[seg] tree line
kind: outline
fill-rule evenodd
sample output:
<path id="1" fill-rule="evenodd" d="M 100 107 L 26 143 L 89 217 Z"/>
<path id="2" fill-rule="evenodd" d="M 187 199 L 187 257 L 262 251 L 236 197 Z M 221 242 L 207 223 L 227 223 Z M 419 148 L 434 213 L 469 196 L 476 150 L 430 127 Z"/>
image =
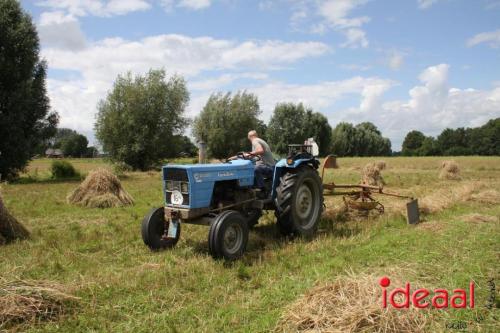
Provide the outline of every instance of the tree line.
<path id="1" fill-rule="evenodd" d="M 435 156 L 440 155 L 447 156 L 460 155 L 464 156 L 469 155 L 500 155 L 500 118 L 490 120 L 482 126 L 471 128 L 462 128 L 452 129 L 448 128 L 444 130 L 435 138 L 431 136 L 425 136 L 422 132 L 414 130 L 408 133 L 403 141 L 401 154 L 407 156 Z"/>
<path id="2" fill-rule="evenodd" d="M 391 143 L 373 123 L 365 122 L 355 125 L 343 121 L 333 129 L 325 116 L 300 103 L 281 102 L 275 106 L 268 125 L 259 118 L 262 114 L 257 95 L 244 91 L 212 94 L 198 116 L 193 119 L 188 118 L 185 111 L 189 101 L 189 93 L 184 77 L 175 75 L 168 78 L 164 69 L 151 69 L 148 73 L 141 75 L 124 74 L 117 77 L 107 96 L 98 103 L 96 120 L 94 128 L 96 138 L 113 161 L 124 163 L 135 169 L 145 170 L 160 164 L 165 159 L 181 155 L 192 156 L 196 153 L 196 147 L 185 133 L 190 126 L 195 140 L 206 142 L 210 157 L 221 159 L 249 149 L 250 145 L 246 138 L 248 131 L 254 129 L 266 140 L 277 155 L 286 155 L 288 143 L 302 143 L 311 136 L 319 145 L 320 155 L 335 154 L 339 156 L 391 156 Z M 39 56 L 39 41 L 35 26 L 28 14 L 23 11 L 16 0 L 0 1 L 0 48 L 2 52 L 0 59 L 0 149 L 0 176 L 13 177 L 26 166 L 29 160 L 36 154 L 43 154 L 46 148 L 60 148 L 65 155 L 75 157 L 94 156 L 96 149 L 88 146 L 88 138 L 70 129 L 57 129 L 59 117 L 50 107 L 46 89 L 46 64 Z M 483 126 L 476 128 L 446 129 L 435 139 L 417 131 L 409 132 L 403 144 L 403 155 L 500 155 L 499 119 L 493 119 Z"/>

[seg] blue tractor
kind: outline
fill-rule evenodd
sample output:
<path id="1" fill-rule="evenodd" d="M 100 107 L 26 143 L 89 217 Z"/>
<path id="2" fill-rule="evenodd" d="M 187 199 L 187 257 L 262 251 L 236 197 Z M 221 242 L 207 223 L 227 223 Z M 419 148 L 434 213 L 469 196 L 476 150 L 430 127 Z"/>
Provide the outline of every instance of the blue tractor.
<path id="1" fill-rule="evenodd" d="M 170 248 L 176 245 L 180 236 L 181 224 L 188 223 L 209 226 L 208 241 L 210 254 L 215 258 L 223 258 L 227 260 L 235 260 L 243 254 L 247 246 L 249 231 L 258 222 L 263 210 L 274 210 L 277 218 L 277 225 L 281 234 L 300 236 L 308 238 L 313 236 L 317 230 L 323 207 L 323 186 L 317 170 L 320 163 L 313 155 L 311 145 L 290 145 L 288 157 L 277 162 L 273 172 L 265 178 L 266 190 L 264 195 L 253 188 L 255 159 L 247 159 L 243 153 L 238 153 L 238 159 L 218 164 L 166 165 L 162 168 L 163 178 L 163 191 L 165 202 L 164 207 L 154 208 L 144 217 L 142 224 L 142 236 L 144 243 L 153 250 Z"/>

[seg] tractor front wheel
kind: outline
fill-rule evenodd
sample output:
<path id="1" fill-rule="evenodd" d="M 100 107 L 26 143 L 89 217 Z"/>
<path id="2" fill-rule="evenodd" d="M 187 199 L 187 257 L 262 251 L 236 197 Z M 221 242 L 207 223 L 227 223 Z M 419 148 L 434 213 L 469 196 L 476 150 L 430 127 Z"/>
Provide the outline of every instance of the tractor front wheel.
<path id="1" fill-rule="evenodd" d="M 156 251 L 162 249 L 171 248 L 175 246 L 179 239 L 181 230 L 180 223 L 177 224 L 176 232 L 174 237 L 168 237 L 169 222 L 165 222 L 164 211 L 164 207 L 150 209 L 152 210 L 143 218 L 141 232 L 144 243 L 152 250 Z"/>
<path id="2" fill-rule="evenodd" d="M 248 224 L 246 218 L 238 211 L 229 210 L 223 212 L 217 216 L 210 226 L 209 234 L 208 238 L 209 250 L 212 256 L 217 259 L 222 258 L 228 260 L 235 260 L 241 257 L 246 249 L 249 233 Z"/>
<path id="3" fill-rule="evenodd" d="M 285 235 L 294 235 L 306 237 L 311 237 L 316 233 L 320 219 L 323 207 L 323 191 L 321 179 L 316 171 L 312 168 L 308 166 L 304 166 L 297 169 L 287 171 L 280 179 L 280 183 L 276 190 L 277 194 L 275 201 L 276 207 L 277 224 L 280 232 Z"/>

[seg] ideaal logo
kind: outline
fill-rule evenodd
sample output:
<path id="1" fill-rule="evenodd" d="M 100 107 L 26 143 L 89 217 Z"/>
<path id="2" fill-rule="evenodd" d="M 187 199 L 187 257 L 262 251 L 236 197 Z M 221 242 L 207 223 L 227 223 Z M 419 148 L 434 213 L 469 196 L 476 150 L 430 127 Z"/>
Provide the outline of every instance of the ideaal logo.
<path id="1" fill-rule="evenodd" d="M 408 281 L 404 287 L 395 288 L 388 294 L 387 287 L 391 285 L 391 280 L 387 277 L 382 277 L 379 282 L 379 283 L 382 288 L 382 307 L 387 308 L 388 300 L 392 307 L 399 309 L 410 307 L 410 303 L 417 308 L 427 308 L 431 307 L 439 309 L 452 307 L 453 308 L 466 308 L 467 306 L 472 309 L 475 305 L 474 282 L 469 282 L 468 294 L 465 289 L 454 289 L 452 293 L 447 290 L 439 288 L 431 291 L 429 289 L 421 288 L 412 291 L 410 283 Z M 395 300 L 397 299 L 402 302 L 399 303 Z M 399 295 L 403 296 L 400 298 L 397 296 Z"/>

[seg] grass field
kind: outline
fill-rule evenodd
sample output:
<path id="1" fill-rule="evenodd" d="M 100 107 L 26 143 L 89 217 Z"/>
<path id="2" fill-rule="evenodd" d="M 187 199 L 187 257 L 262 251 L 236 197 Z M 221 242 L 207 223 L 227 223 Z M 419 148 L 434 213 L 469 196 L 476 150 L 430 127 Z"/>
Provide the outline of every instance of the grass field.
<path id="1" fill-rule="evenodd" d="M 152 254 L 143 244 L 139 229 L 142 218 L 150 208 L 162 205 L 162 186 L 159 172 L 129 173 L 122 180 L 123 186 L 137 201 L 133 207 L 105 209 L 89 209 L 68 205 L 65 200 L 68 193 L 78 185 L 78 181 L 57 182 L 48 180 L 50 161 L 45 159 L 33 161 L 24 175 L 25 183 L 2 184 L 3 199 L 10 212 L 32 231 L 32 240 L 0 247 L 0 274 L 5 279 L 27 279 L 56 281 L 81 299 L 73 312 L 55 321 L 11 328 L 18 331 L 39 332 L 264 332 L 273 330 L 287 307 L 310 288 L 343 275 L 373 273 L 381 275 L 399 270 L 406 281 L 423 281 L 428 285 L 447 289 L 466 288 L 472 279 L 476 284 L 476 310 L 438 310 L 428 332 L 457 331 L 445 328 L 447 324 L 458 321 L 468 323 L 465 331 L 500 332 L 498 308 L 489 311 L 485 307 L 489 293 L 487 281 L 492 278 L 499 282 L 500 204 L 473 200 L 473 195 L 487 191 L 497 195 L 500 190 L 500 157 L 454 157 L 461 168 L 462 181 L 446 181 L 437 179 L 441 158 L 385 158 L 388 168 L 382 172 L 388 189 L 433 201 L 451 197 L 436 212 L 424 216 L 421 225 L 409 226 L 399 212 L 402 203 L 397 199 L 383 198 L 387 214 L 377 218 L 344 218 L 332 221 L 328 212 L 336 210 L 341 204 L 341 198 L 327 198 L 328 211 L 322 221 L 319 234 L 313 241 L 289 240 L 278 236 L 271 213 L 265 216 L 251 234 L 247 253 L 242 260 L 229 264 L 213 260 L 208 253 L 207 237 L 208 227 L 183 225 L 181 239 L 175 249 Z M 336 183 L 359 182 L 362 165 L 375 159 L 365 158 L 340 158 L 340 169 L 330 170 L 327 180 L 335 179 Z M 100 166 L 110 167 L 103 160 L 69 160 L 83 175 Z M 496 217 L 496 222 L 482 222 L 470 218 L 470 213 Z"/>

